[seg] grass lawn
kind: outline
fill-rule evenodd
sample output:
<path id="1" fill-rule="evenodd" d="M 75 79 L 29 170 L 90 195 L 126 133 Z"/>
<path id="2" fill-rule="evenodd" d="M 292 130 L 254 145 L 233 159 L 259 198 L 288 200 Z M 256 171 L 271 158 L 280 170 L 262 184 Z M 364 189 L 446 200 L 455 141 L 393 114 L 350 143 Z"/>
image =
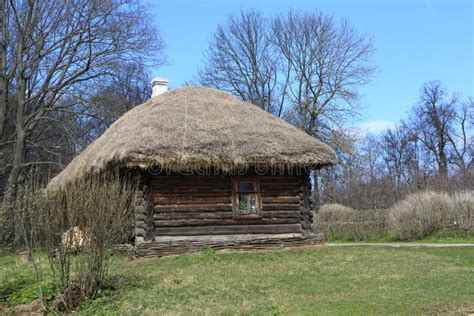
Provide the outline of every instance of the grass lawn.
<path id="1" fill-rule="evenodd" d="M 438 231 L 429 236 L 425 237 L 421 242 L 429 242 L 452 243 L 474 243 L 474 226 L 469 229 L 459 229 L 445 228 Z"/>
<path id="2" fill-rule="evenodd" d="M 474 243 L 474 226 L 468 229 L 443 228 L 420 240 L 399 240 L 394 234 L 390 233 L 386 233 L 384 236 L 370 239 L 366 239 L 359 241 L 364 243 L 368 242 L 379 243 L 403 242 L 426 243 Z M 334 243 L 341 243 L 354 242 L 349 240 L 332 240 L 329 238 L 327 238 L 327 242 Z"/>
<path id="3" fill-rule="evenodd" d="M 210 251 L 200 255 L 195 254 L 131 261 L 118 257 L 113 260 L 113 267 L 115 289 L 104 291 L 99 299 L 86 302 L 79 314 L 89 315 L 93 313 L 108 314 L 187 314 L 254 314 L 261 315 L 292 314 L 389 314 L 474 313 L 474 250 L 469 248 L 413 249 L 372 248 L 368 247 L 338 248 L 311 250 L 280 250 L 258 253 L 214 253 Z M 30 296 L 34 288 L 29 265 L 22 265 L 10 254 L 2 253 L 0 257 L 0 305 L 4 308 Z"/>

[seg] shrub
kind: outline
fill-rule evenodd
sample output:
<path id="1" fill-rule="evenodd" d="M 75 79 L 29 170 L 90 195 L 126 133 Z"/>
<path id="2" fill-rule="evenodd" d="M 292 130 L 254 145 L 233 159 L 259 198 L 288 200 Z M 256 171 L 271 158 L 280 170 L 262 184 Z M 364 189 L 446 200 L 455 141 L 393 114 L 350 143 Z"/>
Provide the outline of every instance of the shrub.
<path id="1" fill-rule="evenodd" d="M 454 207 L 451 219 L 456 226 L 468 229 L 472 226 L 473 222 L 474 214 L 474 191 L 465 191 L 456 193 L 452 196 Z"/>
<path id="2" fill-rule="evenodd" d="M 388 219 L 389 225 L 397 237 L 402 240 L 413 239 L 421 239 L 433 233 L 442 228 L 451 226 L 468 221 L 474 205 L 472 196 L 472 193 L 459 193 L 451 196 L 446 193 L 434 192 L 428 191 L 409 195 L 403 200 L 394 205 L 389 211 L 389 215 Z"/>
<path id="3" fill-rule="evenodd" d="M 82 181 L 72 184 L 63 190 L 55 191 L 36 190 L 26 188 L 17 201 L 17 206 L 23 220 L 23 228 L 25 241 L 30 251 L 37 250 L 46 250 L 49 255 L 48 259 L 54 284 L 58 291 L 57 296 L 65 310 L 69 311 L 75 308 L 87 298 L 96 298 L 107 277 L 107 268 L 109 259 L 115 244 L 127 241 L 133 231 L 135 186 L 128 178 L 112 175 L 96 175 Z M 79 243 L 71 240 L 79 235 L 84 239 Z"/>
<path id="4" fill-rule="evenodd" d="M 339 204 L 325 204 L 320 207 L 320 208 L 317 215 L 320 221 L 327 222 L 332 222 L 346 218 L 350 214 L 354 211 L 352 208 Z"/>
<path id="5" fill-rule="evenodd" d="M 328 240 L 339 240 L 358 241 L 383 237 L 386 233 L 385 222 L 385 213 L 380 210 L 353 210 L 352 208 L 337 204 L 326 204 L 321 207 L 315 218 L 315 222 L 316 230 L 323 233 Z"/>

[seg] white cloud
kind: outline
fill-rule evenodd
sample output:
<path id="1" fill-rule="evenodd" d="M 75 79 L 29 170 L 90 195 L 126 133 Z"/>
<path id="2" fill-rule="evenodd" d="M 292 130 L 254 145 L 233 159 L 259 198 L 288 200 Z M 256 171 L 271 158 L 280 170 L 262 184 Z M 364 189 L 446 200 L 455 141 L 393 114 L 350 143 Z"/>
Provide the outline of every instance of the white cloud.
<path id="1" fill-rule="evenodd" d="M 396 127 L 396 123 L 392 121 L 384 120 L 373 120 L 358 125 L 358 126 L 363 133 L 367 133 L 378 134 L 390 128 L 394 128 Z"/>

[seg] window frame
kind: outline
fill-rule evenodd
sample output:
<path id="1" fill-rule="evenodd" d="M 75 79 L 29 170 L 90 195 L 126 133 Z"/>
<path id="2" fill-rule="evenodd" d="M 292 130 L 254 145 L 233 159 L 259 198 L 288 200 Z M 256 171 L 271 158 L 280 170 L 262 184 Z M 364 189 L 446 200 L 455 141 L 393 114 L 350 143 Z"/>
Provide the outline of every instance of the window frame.
<path id="1" fill-rule="evenodd" d="M 232 197 L 233 211 L 233 215 L 235 219 L 244 218 L 262 218 L 262 207 L 260 186 L 259 179 L 255 177 L 232 177 Z M 257 212 L 255 213 L 243 214 L 239 213 L 239 194 L 255 194 L 255 204 Z M 252 182 L 254 186 L 254 191 L 250 192 L 239 191 L 239 182 Z"/>

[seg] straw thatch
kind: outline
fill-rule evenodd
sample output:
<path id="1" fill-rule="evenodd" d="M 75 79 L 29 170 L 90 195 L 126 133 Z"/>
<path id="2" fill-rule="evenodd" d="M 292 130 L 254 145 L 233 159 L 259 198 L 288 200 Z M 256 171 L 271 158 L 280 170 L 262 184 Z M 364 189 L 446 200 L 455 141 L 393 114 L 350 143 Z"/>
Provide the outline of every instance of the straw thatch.
<path id="1" fill-rule="evenodd" d="M 114 166 L 121 166 L 145 168 L 157 166 L 178 170 L 184 166 L 194 168 L 211 167 L 227 169 L 245 165 L 276 165 L 310 167 L 314 168 L 335 162 L 335 153 L 329 146 L 299 130 L 295 127 L 249 103 L 242 102 L 227 93 L 214 89 L 199 87 L 187 87 L 173 90 L 151 99 L 145 103 L 130 110 L 120 118 L 99 138 L 89 146 L 79 155 L 57 176 L 51 182 L 51 186 L 62 185 L 94 172 L 98 172 Z"/>

